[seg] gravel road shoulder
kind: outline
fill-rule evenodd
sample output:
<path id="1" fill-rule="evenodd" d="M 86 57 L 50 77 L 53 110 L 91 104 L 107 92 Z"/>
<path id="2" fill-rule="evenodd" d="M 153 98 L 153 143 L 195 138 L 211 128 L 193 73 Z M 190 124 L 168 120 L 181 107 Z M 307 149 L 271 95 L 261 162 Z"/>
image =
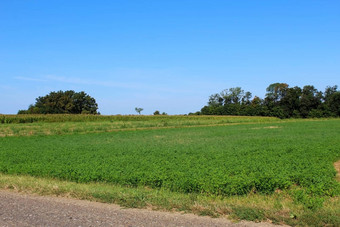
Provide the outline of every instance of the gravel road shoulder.
<path id="1" fill-rule="evenodd" d="M 117 205 L 109 204 L 65 198 L 33 195 L 17 193 L 5 190 L 0 190 L 0 226 L 275 226 L 269 223 L 256 223 L 243 221 L 238 223 L 234 223 L 224 218 L 214 218 L 197 216 L 192 214 L 187 214 L 164 212 L 139 209 L 124 209 Z"/>

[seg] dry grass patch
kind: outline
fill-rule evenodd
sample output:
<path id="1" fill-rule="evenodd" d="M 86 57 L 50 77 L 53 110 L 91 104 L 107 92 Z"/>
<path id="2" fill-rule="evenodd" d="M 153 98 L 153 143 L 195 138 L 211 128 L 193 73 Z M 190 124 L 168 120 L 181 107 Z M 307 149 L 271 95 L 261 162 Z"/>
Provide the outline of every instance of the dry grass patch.
<path id="1" fill-rule="evenodd" d="M 338 182 L 339 180 L 340 182 L 340 160 L 338 160 L 338 161 L 334 163 L 334 166 L 337 172 L 336 178 Z"/>
<path id="2" fill-rule="evenodd" d="M 276 126 L 267 126 L 265 127 L 258 127 L 252 128 L 250 128 L 255 130 L 256 129 L 277 129 L 282 127 Z"/>

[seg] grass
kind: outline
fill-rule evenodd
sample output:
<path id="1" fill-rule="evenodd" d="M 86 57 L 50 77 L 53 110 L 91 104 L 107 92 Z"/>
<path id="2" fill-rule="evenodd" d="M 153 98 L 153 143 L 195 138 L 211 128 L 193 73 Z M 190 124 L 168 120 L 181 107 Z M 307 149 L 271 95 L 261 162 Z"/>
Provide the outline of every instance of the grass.
<path id="1" fill-rule="evenodd" d="M 68 195 L 76 198 L 118 203 L 123 206 L 182 211 L 211 216 L 228 216 L 237 220 L 241 219 L 257 221 L 266 220 L 294 225 L 330 225 L 336 226 L 340 223 L 338 215 L 340 209 L 339 200 L 340 184 L 335 181 L 336 172 L 333 163 L 340 158 L 339 146 L 340 136 L 339 132 L 340 124 L 339 119 L 282 121 L 275 119 L 254 119 L 253 124 L 249 118 L 202 118 L 199 127 L 184 127 L 191 119 L 184 117 L 168 118 L 168 125 L 180 121 L 172 128 L 165 127 L 156 129 L 150 123 L 159 123 L 159 119 L 150 121 L 140 120 L 134 121 L 145 126 L 145 130 L 90 133 L 89 125 L 108 122 L 73 122 L 49 123 L 39 122 L 28 124 L 4 124 L 0 126 L 24 126 L 33 131 L 40 130 L 31 127 L 53 128 L 58 124 L 70 125 L 75 123 L 83 124 L 84 130 L 75 132 L 66 131 L 59 134 L 43 135 L 21 136 L 18 129 L 16 136 L 7 136 L 0 139 L 0 187 L 43 194 Z M 231 121 L 228 126 L 215 124 L 223 120 Z M 215 126 L 202 126 L 204 121 Z M 132 123 L 130 129 L 137 129 L 136 124 Z"/>

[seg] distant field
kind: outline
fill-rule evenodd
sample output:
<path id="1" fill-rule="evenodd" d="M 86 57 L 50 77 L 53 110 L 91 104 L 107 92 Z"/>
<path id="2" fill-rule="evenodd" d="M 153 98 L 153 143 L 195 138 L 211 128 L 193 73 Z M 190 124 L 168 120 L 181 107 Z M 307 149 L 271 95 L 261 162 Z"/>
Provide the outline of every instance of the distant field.
<path id="1" fill-rule="evenodd" d="M 79 115 L 0 115 L 0 137 L 9 136 L 20 136 L 43 135 L 91 133 L 98 132 L 108 132 L 126 130 L 154 128 L 185 127 L 210 125 L 208 126 L 242 123 L 255 123 L 281 121 L 279 119 L 272 117 L 251 117 L 229 116 L 166 116 L 162 115 L 158 116 L 146 116 L 140 115 L 123 116 Z"/>
<path id="2" fill-rule="evenodd" d="M 291 199 L 307 209 L 320 209 L 327 198 L 332 197 L 338 198 L 340 194 L 340 184 L 335 180 L 336 172 L 332 163 L 340 159 L 340 119 L 308 120 L 293 120 L 283 121 L 273 118 L 246 117 L 158 116 L 132 116 L 124 118 L 104 117 L 101 121 L 75 122 L 71 121 L 61 122 L 44 122 L 0 124 L 0 131 L 3 137 L 0 138 L 0 173 L 12 175 L 25 175 L 83 183 L 97 182 L 130 187 L 145 187 L 183 193 L 196 193 L 208 196 L 220 196 L 225 197 L 237 195 L 262 194 L 269 195 L 286 191 Z M 145 130 L 123 130 L 144 128 Z"/>

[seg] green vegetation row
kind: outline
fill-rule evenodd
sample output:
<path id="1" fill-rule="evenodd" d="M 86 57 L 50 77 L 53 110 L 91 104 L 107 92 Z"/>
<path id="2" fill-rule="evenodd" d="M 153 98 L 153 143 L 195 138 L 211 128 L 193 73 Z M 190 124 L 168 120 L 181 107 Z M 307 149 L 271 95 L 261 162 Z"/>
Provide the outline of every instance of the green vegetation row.
<path id="1" fill-rule="evenodd" d="M 335 170 L 332 164 L 340 157 L 339 145 L 340 137 L 339 131 L 340 125 L 340 120 L 329 120 L 327 121 L 303 121 L 280 123 L 269 123 L 210 127 L 180 128 L 134 131 L 127 131 L 108 133 L 21 137 L 8 137 L 0 138 L 0 172 L 7 174 L 27 174 L 33 176 L 46 177 L 78 182 L 101 182 L 132 186 L 146 186 L 154 188 L 162 188 L 177 192 L 190 193 L 201 193 L 209 195 L 244 195 L 252 192 L 270 194 L 277 190 L 284 190 L 295 185 L 304 189 L 293 193 L 293 198 L 311 208 L 321 206 L 323 202 L 322 196 L 334 196 L 339 195 L 339 184 L 335 180 Z"/>
<path id="2" fill-rule="evenodd" d="M 167 115 L 158 115 L 154 116 L 150 115 L 98 115 L 76 114 L 35 114 L 13 115 L 0 115 L 0 124 L 25 123 L 48 122 L 105 122 L 103 121 L 112 122 L 133 122 L 137 121 L 154 122 L 165 120 L 168 121 L 170 120 L 183 122 L 194 121 L 209 121 L 218 123 L 218 122 L 222 121 L 225 123 L 231 123 L 254 122 L 263 122 L 274 121 L 278 119 L 274 117 L 253 117 L 231 116 L 196 116 L 174 115 L 169 116 Z"/>

